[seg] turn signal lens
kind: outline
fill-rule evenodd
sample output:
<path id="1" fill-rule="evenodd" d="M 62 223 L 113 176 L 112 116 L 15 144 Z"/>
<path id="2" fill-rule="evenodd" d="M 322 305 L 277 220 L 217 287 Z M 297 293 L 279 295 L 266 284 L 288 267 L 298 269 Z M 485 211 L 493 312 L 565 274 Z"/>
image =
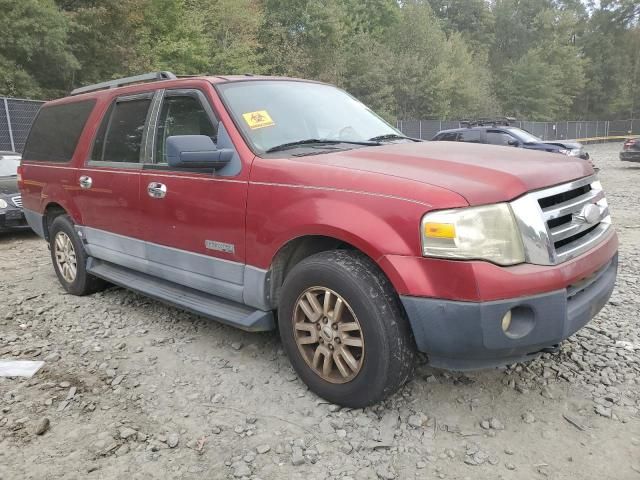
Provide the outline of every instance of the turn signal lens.
<path id="1" fill-rule="evenodd" d="M 441 223 L 427 222 L 424 226 L 424 233 L 426 237 L 431 238 L 447 238 L 451 239 L 455 238 L 456 234 L 455 227 L 453 224 Z"/>

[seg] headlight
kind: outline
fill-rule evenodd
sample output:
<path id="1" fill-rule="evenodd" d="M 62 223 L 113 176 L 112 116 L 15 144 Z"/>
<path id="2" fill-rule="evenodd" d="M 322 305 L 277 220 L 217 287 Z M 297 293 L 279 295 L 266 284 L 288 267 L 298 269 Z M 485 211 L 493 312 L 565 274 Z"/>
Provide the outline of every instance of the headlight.
<path id="1" fill-rule="evenodd" d="M 422 219 L 421 228 L 423 255 L 434 257 L 458 259 L 478 259 L 490 261 L 502 265 L 510 265 L 525 262 L 524 250 L 520 234 L 515 222 L 510 206 L 505 203 L 491 205 L 439 211 L 426 214 Z"/>
<path id="2" fill-rule="evenodd" d="M 577 148 L 573 148 L 575 149 L 559 149 L 558 152 L 565 155 L 570 156 L 579 156 L 581 153 L 581 149 Z"/>
<path id="3" fill-rule="evenodd" d="M 8 204 L 5 200 L 1 199 L 0 200 L 0 209 L 4 209 L 8 207 Z"/>

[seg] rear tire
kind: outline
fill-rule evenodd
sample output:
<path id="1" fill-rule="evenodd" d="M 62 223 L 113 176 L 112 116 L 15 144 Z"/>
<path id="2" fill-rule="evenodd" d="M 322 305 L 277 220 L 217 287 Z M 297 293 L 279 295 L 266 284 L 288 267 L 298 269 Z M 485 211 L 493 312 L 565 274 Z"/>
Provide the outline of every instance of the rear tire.
<path id="1" fill-rule="evenodd" d="M 369 258 L 358 252 L 342 250 L 317 253 L 301 261 L 288 274 L 283 285 L 278 314 L 280 333 L 284 348 L 296 372 L 312 391 L 331 402 L 348 407 L 359 408 L 379 402 L 396 391 L 412 376 L 416 355 L 415 343 L 397 295 L 382 272 Z"/>
<path id="2" fill-rule="evenodd" d="M 87 256 L 81 241 L 76 232 L 71 218 L 67 215 L 60 215 L 54 219 L 49 230 L 49 237 L 51 257 L 55 272 L 61 284 L 66 291 L 74 295 L 83 296 L 102 290 L 107 286 L 106 282 L 89 274 L 86 270 Z"/>

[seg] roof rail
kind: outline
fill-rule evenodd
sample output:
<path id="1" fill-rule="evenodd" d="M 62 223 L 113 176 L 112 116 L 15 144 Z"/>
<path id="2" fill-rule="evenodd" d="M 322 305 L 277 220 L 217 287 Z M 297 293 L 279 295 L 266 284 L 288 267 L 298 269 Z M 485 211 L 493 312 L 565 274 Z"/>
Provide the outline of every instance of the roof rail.
<path id="1" fill-rule="evenodd" d="M 118 79 L 108 81 L 82 87 L 77 88 L 71 91 L 70 95 L 76 95 L 80 94 L 104 89 L 115 88 L 131 84 L 137 83 L 176 79 L 176 75 L 171 72 L 165 71 L 158 72 L 154 72 Z"/>

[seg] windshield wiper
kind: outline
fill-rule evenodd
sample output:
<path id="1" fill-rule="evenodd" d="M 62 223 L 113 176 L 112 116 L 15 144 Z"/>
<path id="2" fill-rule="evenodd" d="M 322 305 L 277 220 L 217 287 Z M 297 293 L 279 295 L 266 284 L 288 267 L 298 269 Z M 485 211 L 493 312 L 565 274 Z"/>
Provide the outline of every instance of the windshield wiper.
<path id="1" fill-rule="evenodd" d="M 421 140 L 401 135 L 395 134 L 383 134 L 385 135 L 381 135 L 370 138 L 369 141 L 375 141 L 394 140 L 399 139 L 410 140 L 416 142 L 420 142 Z"/>
<path id="2" fill-rule="evenodd" d="M 265 153 L 270 153 L 289 149 L 310 144 L 319 144 L 334 145 L 343 143 L 368 146 L 372 146 L 379 145 L 379 143 L 374 141 L 356 141 L 344 140 L 322 139 L 317 139 L 309 139 L 286 143 L 269 148 Z"/>

